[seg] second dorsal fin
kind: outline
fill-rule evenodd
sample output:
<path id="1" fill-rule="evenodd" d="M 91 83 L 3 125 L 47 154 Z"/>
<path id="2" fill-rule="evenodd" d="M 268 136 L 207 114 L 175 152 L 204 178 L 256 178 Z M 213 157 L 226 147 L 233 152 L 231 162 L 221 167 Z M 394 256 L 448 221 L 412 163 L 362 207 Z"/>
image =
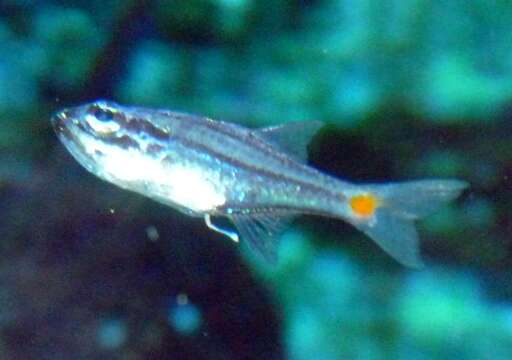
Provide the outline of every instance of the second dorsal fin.
<path id="1" fill-rule="evenodd" d="M 254 130 L 254 133 L 269 142 L 296 158 L 296 159 L 304 162 L 307 161 L 307 147 L 309 143 L 318 130 L 325 124 L 320 121 L 297 121 L 276 126 L 272 126 Z"/>

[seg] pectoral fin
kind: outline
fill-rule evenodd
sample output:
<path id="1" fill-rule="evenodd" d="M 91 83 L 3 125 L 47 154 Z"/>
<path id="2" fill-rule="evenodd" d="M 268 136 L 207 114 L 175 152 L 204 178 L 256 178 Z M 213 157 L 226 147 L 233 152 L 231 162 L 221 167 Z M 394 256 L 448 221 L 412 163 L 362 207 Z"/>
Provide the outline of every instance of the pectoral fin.
<path id="1" fill-rule="evenodd" d="M 239 243 L 239 237 L 237 233 L 231 230 L 224 229 L 212 223 L 211 218 L 209 214 L 205 214 L 204 217 L 205 222 L 207 226 L 207 227 L 228 237 L 235 242 Z"/>

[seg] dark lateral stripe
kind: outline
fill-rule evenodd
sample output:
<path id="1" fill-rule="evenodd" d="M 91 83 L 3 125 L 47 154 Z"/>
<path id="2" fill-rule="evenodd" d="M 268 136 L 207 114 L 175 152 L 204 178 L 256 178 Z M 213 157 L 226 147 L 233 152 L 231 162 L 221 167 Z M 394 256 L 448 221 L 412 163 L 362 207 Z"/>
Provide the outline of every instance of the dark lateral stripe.
<path id="1" fill-rule="evenodd" d="M 175 120 L 184 122 L 184 126 L 200 128 L 222 135 L 226 136 L 238 143 L 251 146 L 260 151 L 265 155 L 275 157 L 289 165 L 293 166 L 294 162 L 287 156 L 278 152 L 275 148 L 270 146 L 263 140 L 250 134 L 246 138 L 250 143 L 243 142 L 241 138 L 242 132 L 233 128 L 228 124 L 223 123 L 204 117 L 179 113 L 167 112 L 161 112 L 159 116 L 165 115 L 169 117 L 170 121 Z M 144 132 L 158 140 L 164 142 L 170 140 L 170 135 L 166 132 L 155 125 L 149 120 L 153 115 L 149 115 L 148 119 L 140 118 L 133 118 L 128 122 L 125 123 L 124 127 L 139 134 Z M 179 136 L 179 134 L 173 134 L 173 138 Z M 197 131 L 195 128 L 191 131 Z"/>
<path id="2" fill-rule="evenodd" d="M 204 144 L 195 142 L 189 139 L 178 136 L 174 138 L 181 143 L 185 147 L 196 149 L 204 152 L 210 154 L 210 156 L 214 157 L 234 167 L 243 169 L 247 171 L 263 175 L 277 182 L 281 181 L 299 185 L 305 188 L 321 193 L 331 193 L 330 191 L 322 187 L 293 178 L 281 173 L 272 172 L 261 167 L 257 167 L 243 162 L 235 158 L 219 152 L 211 148 Z"/>
<path id="3" fill-rule="evenodd" d="M 113 137 L 109 139 L 108 138 L 108 143 L 116 145 L 124 149 L 133 148 L 140 149 L 139 143 L 135 140 L 131 138 L 127 135 L 124 135 L 120 137 Z"/>
<path id="4" fill-rule="evenodd" d="M 141 131 L 146 131 L 163 142 L 169 138 L 169 134 L 159 128 L 152 123 L 150 119 L 157 116 L 165 117 L 169 118 L 169 121 L 178 120 L 186 125 L 198 127 L 213 131 L 226 136 L 236 141 L 241 142 L 241 132 L 237 127 L 241 129 L 245 129 L 250 133 L 256 130 L 245 128 L 233 123 L 225 122 L 213 119 L 205 116 L 193 114 L 172 111 L 164 109 L 155 109 L 140 107 L 124 107 L 126 112 L 146 112 L 148 115 L 147 119 L 143 118 L 132 118 L 129 123 L 125 121 L 125 127 L 135 129 L 138 125 Z M 261 140 L 259 141 L 251 141 L 251 145 L 268 155 L 276 156 L 286 161 L 290 159 L 285 154 L 275 153 L 275 149 L 271 147 L 262 139 L 250 136 L 250 140 Z M 128 124 L 134 122 L 133 126 Z"/>
<path id="5" fill-rule="evenodd" d="M 145 133 L 160 141 L 165 141 L 169 140 L 170 136 L 168 132 L 162 130 L 147 120 L 142 118 L 133 118 L 129 121 L 125 121 L 123 127 L 128 130 L 138 134 Z"/>
<path id="6" fill-rule="evenodd" d="M 188 121 L 194 123 L 189 126 L 201 128 L 229 137 L 239 143 L 252 146 L 261 151 L 266 155 L 270 155 L 291 164 L 292 162 L 286 154 L 277 152 L 275 147 L 270 146 L 263 138 L 254 136 L 254 132 L 258 129 L 253 129 L 245 128 L 239 125 L 231 123 L 223 122 L 206 117 L 203 116 L 169 112 L 164 112 L 167 117 L 185 122 L 186 125 Z M 248 144 L 243 141 L 241 137 L 247 134 L 248 136 L 243 139 L 251 142 Z M 243 129 L 247 131 L 246 133 L 242 134 Z"/>
<path id="7" fill-rule="evenodd" d="M 268 156 L 274 158 L 283 162 L 283 164 L 291 167 L 296 171 L 304 171 L 301 164 L 296 163 L 288 156 L 269 144 L 262 138 L 251 134 L 251 129 L 247 129 L 247 133 L 243 131 L 244 127 L 237 128 L 238 125 L 222 122 L 201 116 L 163 110 L 154 112 L 149 109 L 145 109 L 149 114 L 147 118 L 131 118 L 130 121 L 124 121 L 124 127 L 138 134 L 146 133 L 158 141 L 167 142 L 171 137 L 169 133 L 163 130 L 151 122 L 151 118 L 155 116 L 164 116 L 168 117 L 170 121 L 176 120 L 180 122 L 184 125 L 190 127 L 192 132 L 202 129 L 213 132 L 221 136 L 226 136 L 242 146 L 254 147 L 254 151 L 261 152 L 263 156 Z M 315 191 L 335 195 L 337 194 L 310 182 L 305 181 L 288 176 L 286 174 L 270 171 L 256 164 L 249 164 L 233 157 L 220 152 L 212 147 L 207 145 L 207 142 L 198 142 L 184 137 L 179 130 L 178 132 L 172 134 L 172 139 L 181 142 L 183 146 L 201 150 L 233 166 L 266 176 L 277 181 L 290 182 Z M 250 135 L 241 139 L 244 134 Z"/>

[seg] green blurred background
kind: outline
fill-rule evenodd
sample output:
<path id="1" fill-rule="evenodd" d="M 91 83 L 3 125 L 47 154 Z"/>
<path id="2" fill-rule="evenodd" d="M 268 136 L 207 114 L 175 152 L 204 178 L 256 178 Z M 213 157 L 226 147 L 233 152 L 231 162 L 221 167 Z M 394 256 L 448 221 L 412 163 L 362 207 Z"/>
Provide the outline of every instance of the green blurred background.
<path id="1" fill-rule="evenodd" d="M 509 1 L 417 0 L 292 0 L 270 1 L 242 0 L 68 1 L 2 0 L 0 10 L 0 359 L 271 359 L 512 359 L 511 181 L 512 173 L 512 5 Z M 298 120 L 318 119 L 328 123 L 310 145 L 310 163 L 326 172 L 355 182 L 404 180 L 428 177 L 455 177 L 467 180 L 472 186 L 458 201 L 418 224 L 427 269 L 417 272 L 401 267 L 358 231 L 338 221 L 307 217 L 299 218 L 281 240 L 279 266 L 269 267 L 220 235 L 207 230 L 201 220 L 185 217 L 173 210 L 99 180 L 80 167 L 57 140 L 48 121 L 53 111 L 100 98 L 198 113 L 252 127 L 273 125 Z"/>

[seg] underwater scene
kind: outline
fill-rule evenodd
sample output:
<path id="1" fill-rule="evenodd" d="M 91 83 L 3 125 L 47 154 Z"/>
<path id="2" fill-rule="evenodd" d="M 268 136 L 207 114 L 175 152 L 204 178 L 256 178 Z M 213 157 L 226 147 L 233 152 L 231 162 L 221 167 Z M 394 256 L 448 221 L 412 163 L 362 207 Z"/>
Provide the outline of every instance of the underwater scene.
<path id="1" fill-rule="evenodd" d="M 256 359 L 260 360 L 425 359 L 512 359 L 512 3 L 506 1 L 370 0 L 88 0 L 1 0 L 0 11 L 0 359 Z"/>

